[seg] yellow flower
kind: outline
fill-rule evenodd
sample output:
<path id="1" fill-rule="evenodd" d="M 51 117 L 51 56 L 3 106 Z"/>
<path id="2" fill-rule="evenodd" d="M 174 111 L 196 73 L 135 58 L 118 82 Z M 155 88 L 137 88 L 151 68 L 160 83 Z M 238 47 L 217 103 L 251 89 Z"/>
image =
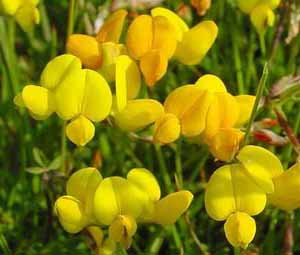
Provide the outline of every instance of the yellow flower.
<path id="1" fill-rule="evenodd" d="M 224 84 L 217 76 L 211 75 L 204 75 L 198 79 L 194 85 L 188 85 L 182 86 L 176 89 L 169 94 L 164 103 L 165 114 L 172 114 L 172 122 L 174 126 L 165 125 L 165 121 L 169 118 L 163 117 L 158 120 L 155 126 L 155 139 L 162 144 L 175 141 L 179 136 L 177 133 L 179 129 L 183 135 L 190 138 L 200 140 L 211 146 L 214 156 L 222 160 L 230 160 L 234 155 L 242 138 L 242 133 L 233 127 L 239 127 L 246 123 L 250 117 L 255 98 L 254 96 L 244 95 L 235 97 L 228 93 Z M 229 142 L 224 136 L 226 133 L 231 139 Z M 159 139 L 156 138 L 159 131 Z M 174 133 L 170 133 L 171 129 Z"/>
<path id="2" fill-rule="evenodd" d="M 96 70 L 104 66 L 104 73 L 106 74 L 108 66 L 111 65 L 116 56 L 120 55 L 122 52 L 122 45 L 118 44 L 122 31 L 126 16 L 127 16 L 127 11 L 121 9 L 115 12 L 108 18 L 100 29 L 96 37 L 80 34 L 74 34 L 69 37 L 67 43 L 67 49 L 69 53 L 76 56 L 81 59 L 83 65 L 89 68 Z"/>
<path id="3" fill-rule="evenodd" d="M 208 183 L 205 194 L 205 204 L 206 210 L 210 217 L 218 221 L 222 221 L 227 220 L 224 227 L 227 239 L 234 246 L 246 247 L 251 242 L 254 237 L 255 231 L 255 222 L 250 216 L 256 215 L 262 212 L 265 207 L 267 199 L 267 193 L 271 193 L 275 190 L 272 181 L 273 178 L 279 176 L 282 172 L 282 167 L 280 161 L 275 155 L 263 148 L 256 146 L 247 145 L 237 154 L 238 163 L 226 165 L 217 169 L 211 177 Z"/>
<path id="4" fill-rule="evenodd" d="M 55 58 L 47 64 L 41 76 L 41 86 L 29 85 L 24 87 L 21 93 L 15 98 L 15 103 L 19 105 L 24 105 L 35 119 L 46 119 L 55 111 L 63 120 L 70 121 L 66 129 L 66 133 L 69 139 L 74 143 L 78 145 L 83 146 L 93 138 L 94 134 L 94 126 L 92 121 L 99 122 L 107 117 L 111 111 L 112 97 L 109 86 L 105 80 L 101 75 L 94 71 L 86 69 L 81 69 L 81 64 L 79 59 L 71 55 L 63 55 Z"/>
<path id="5" fill-rule="evenodd" d="M 130 55 L 135 59 L 140 61 L 140 68 L 145 78 L 146 83 L 150 86 L 154 86 L 157 81 L 161 79 L 166 72 L 169 60 L 173 57 L 185 64 L 198 64 L 212 45 L 217 35 L 217 26 L 211 21 L 206 21 L 201 23 L 190 29 L 182 19 L 173 12 L 161 7 L 152 9 L 151 15 L 141 15 L 135 18 L 129 27 L 126 40 L 126 44 Z"/>
<path id="6" fill-rule="evenodd" d="M 34 25 L 39 23 L 40 19 L 40 17 L 39 12 L 37 6 L 39 2 L 39 0 L 0 0 L 0 14 L 3 13 L 7 15 L 13 16 L 24 31 L 29 32 L 31 31 Z"/>
<path id="7" fill-rule="evenodd" d="M 67 195 L 61 197 L 56 200 L 54 208 L 55 212 L 58 217 L 61 224 L 66 231 L 70 233 L 76 233 L 81 231 L 85 227 L 95 223 L 95 218 L 93 210 L 93 197 L 96 190 L 99 184 L 102 180 L 102 177 L 98 170 L 94 168 L 86 168 L 78 171 L 73 174 L 69 179 L 67 183 Z"/>
<path id="8" fill-rule="evenodd" d="M 161 199 L 161 193 L 159 185 L 157 181 L 150 171 L 140 168 L 131 170 L 127 175 L 127 179 L 116 176 L 106 178 L 102 180 L 100 173 L 95 168 L 86 168 L 78 171 L 73 174 L 68 181 L 67 186 L 67 195 L 58 198 L 55 204 L 55 210 L 60 222 L 65 230 L 71 233 L 77 233 L 86 227 L 93 237 L 102 253 L 99 254 L 109 254 L 114 243 L 119 243 L 126 249 L 130 247 L 133 237 L 137 230 L 137 223 L 154 223 L 162 225 L 167 225 L 175 223 L 178 218 L 187 210 L 194 196 L 188 191 L 184 190 L 172 193 Z M 108 227 L 109 238 L 104 242 L 103 232 L 98 228 L 93 227 Z"/>
<path id="9" fill-rule="evenodd" d="M 295 163 L 292 167 L 285 171 L 280 175 L 273 179 L 274 187 L 274 193 L 270 194 L 268 198 L 271 204 L 283 210 L 289 211 L 294 210 L 300 207 L 300 201 L 299 197 L 300 187 L 300 167 L 299 163 Z"/>
<path id="10" fill-rule="evenodd" d="M 177 46 L 174 54 L 174 58 L 178 60 L 182 63 L 188 65 L 192 65 L 197 64 L 201 61 L 208 51 L 212 46 L 217 36 L 218 32 L 218 28 L 216 24 L 212 21 L 207 20 L 199 23 L 193 27 L 189 29 L 187 25 L 178 15 L 171 11 L 165 8 L 157 7 L 152 10 L 151 13 L 153 17 L 159 16 L 166 17 L 173 27 L 171 32 L 174 33 L 177 39 Z"/>
<path id="11" fill-rule="evenodd" d="M 207 10 L 210 8 L 211 4 L 211 0 L 191 0 L 191 3 L 193 7 L 197 10 L 198 15 L 202 16 L 206 14 Z"/>
<path id="12" fill-rule="evenodd" d="M 274 25 L 275 17 L 273 10 L 277 8 L 280 4 L 280 0 L 238 0 L 238 4 L 240 9 L 244 12 L 250 15 L 251 21 L 252 23 L 255 27 L 259 34 L 264 34 L 267 28 L 267 27 L 272 26 Z"/>

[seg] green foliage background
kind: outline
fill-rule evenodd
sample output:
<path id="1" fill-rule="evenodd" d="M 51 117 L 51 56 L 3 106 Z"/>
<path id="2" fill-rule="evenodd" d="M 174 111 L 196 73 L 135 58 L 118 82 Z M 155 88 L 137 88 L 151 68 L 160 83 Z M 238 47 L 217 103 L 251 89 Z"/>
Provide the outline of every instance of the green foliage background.
<path id="1" fill-rule="evenodd" d="M 38 84 L 39 76 L 43 68 L 51 58 L 64 52 L 68 13 L 68 0 L 43 0 L 39 6 L 41 13 L 41 24 L 35 28 L 34 34 L 29 35 L 22 32 L 12 19 L 0 16 L 0 41 L 1 45 L 0 72 L 0 242 L 0 254 L 26 254 L 30 255 L 55 254 L 90 254 L 85 234 L 71 235 L 63 231 L 53 213 L 53 205 L 56 198 L 64 192 L 65 177 L 59 172 L 61 147 L 61 121 L 56 117 L 52 117 L 45 121 L 38 122 L 31 119 L 26 111 L 17 109 L 13 102 L 13 97 L 28 83 Z M 92 165 L 98 166 L 104 176 L 117 175 L 124 176 L 132 167 L 144 167 L 152 170 L 158 179 L 165 195 L 168 191 L 176 190 L 175 173 L 183 172 L 183 187 L 192 191 L 196 195 L 188 214 L 192 225 L 187 225 L 183 216 L 175 226 L 164 228 L 157 226 L 140 226 L 133 245 L 127 254 L 148 255 L 154 250 L 159 250 L 155 254 L 170 255 L 181 254 L 192 255 L 201 254 L 190 232 L 192 226 L 206 250 L 215 255 L 234 254 L 226 240 L 223 231 L 223 224 L 210 220 L 205 211 L 203 200 L 205 184 L 210 175 L 219 165 L 210 155 L 205 147 L 194 145 L 182 139 L 172 146 L 167 146 L 160 149 L 151 144 L 136 140 L 120 130 L 102 124 L 97 126 L 96 138 L 84 148 L 76 148 L 68 142 L 68 168 L 73 170 Z M 168 93 L 178 86 L 194 82 L 201 74 L 212 73 L 222 78 L 230 92 L 234 94 L 254 94 L 264 65 L 272 52 L 277 27 L 269 29 L 265 37 L 266 41 L 267 57 L 262 56 L 258 37 L 247 16 L 239 11 L 233 0 L 212 0 L 212 6 L 205 17 L 200 18 L 193 9 L 186 16 L 186 20 L 191 26 L 203 19 L 212 19 L 219 25 L 219 35 L 216 42 L 200 65 L 189 67 L 171 61 L 168 72 L 153 90 L 152 96 L 162 102 Z M 259 248 L 262 254 L 273 255 L 282 254 L 286 220 L 292 216 L 272 208 L 268 208 L 257 219 L 257 233 L 254 243 L 248 250 Z M 267 88 L 283 76 L 299 74 L 300 68 L 299 48 L 300 44 L 299 34 L 288 46 L 284 41 L 289 27 L 286 21 L 280 43 L 273 56 Z M 97 15 L 98 7 L 109 6 L 112 1 L 81 0 L 76 7 L 75 33 L 88 33 Z M 295 100 L 288 100 L 283 107 L 285 114 L 297 132 L 300 119 L 299 110 L 300 104 Z M 295 211 L 294 218 L 294 253 L 300 252 L 300 215 Z M 287 167 L 295 159 L 290 145 L 276 150 Z M 170 0 L 162 2 L 164 6 L 176 11 L 183 4 L 191 5 L 189 1 Z M 277 10 L 277 22 L 284 14 L 284 8 Z M 260 116 L 273 117 L 272 112 L 267 109 Z M 140 13 L 149 11 L 139 9 Z M 44 173 L 36 174 L 36 170 Z M 148 135 L 146 130 L 142 135 Z M 268 145 L 271 150 L 276 149 Z"/>

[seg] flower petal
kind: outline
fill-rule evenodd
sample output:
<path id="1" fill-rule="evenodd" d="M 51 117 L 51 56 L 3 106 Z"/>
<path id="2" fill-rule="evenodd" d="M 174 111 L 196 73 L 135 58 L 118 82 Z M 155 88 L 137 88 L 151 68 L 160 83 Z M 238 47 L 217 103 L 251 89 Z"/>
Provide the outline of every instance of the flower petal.
<path id="1" fill-rule="evenodd" d="M 210 217 L 218 221 L 226 220 L 230 214 L 236 211 L 240 211 L 245 212 L 251 215 L 255 215 L 261 212 L 265 208 L 266 202 L 266 193 L 258 187 L 244 173 L 242 164 L 234 164 L 230 165 L 226 165 L 217 169 L 211 177 L 207 186 L 205 196 L 205 204 L 206 210 Z"/>
<path id="2" fill-rule="evenodd" d="M 82 114 L 86 117 L 93 121 L 98 122 L 106 118 L 109 114 L 111 110 L 112 102 L 112 96 L 110 88 L 108 84 L 104 78 L 100 74 L 95 71 L 91 70 L 84 70 L 85 74 L 85 84 L 84 95 L 82 105 Z"/>
<path id="3" fill-rule="evenodd" d="M 162 7 L 158 7 L 151 10 L 151 15 L 154 17 L 159 16 L 166 17 L 173 26 L 174 35 L 175 35 L 178 41 L 181 41 L 184 33 L 188 31 L 188 29 L 189 29 L 187 25 L 177 14 L 173 12 L 168 9 Z"/>
<path id="4" fill-rule="evenodd" d="M 128 181 L 134 184 L 149 196 L 150 200 L 155 201 L 159 200 L 161 195 L 160 187 L 154 175 L 148 170 L 144 168 L 137 168 L 130 170 L 127 176 Z"/>
<path id="5" fill-rule="evenodd" d="M 133 20 L 128 29 L 126 41 L 126 45 L 131 56 L 136 59 L 139 59 L 150 50 L 152 46 L 153 36 L 153 21 L 151 16 L 147 15 L 139 15 Z"/>
<path id="6" fill-rule="evenodd" d="M 91 141 L 94 136 L 95 130 L 93 123 L 83 116 L 81 114 L 80 116 L 73 120 L 67 125 L 66 130 L 66 134 L 69 139 L 75 144 L 78 146 L 84 146 L 90 141 Z"/>
<path id="7" fill-rule="evenodd" d="M 158 101 L 150 99 L 138 99 L 136 100 L 129 100 L 126 106 L 123 111 L 116 113 L 114 117 L 117 125 L 122 129 L 126 131 L 132 132 L 137 130 L 142 129 L 149 125 L 153 123 L 163 114 L 164 110 L 162 105 Z"/>
<path id="8" fill-rule="evenodd" d="M 169 59 L 172 57 L 175 51 L 177 45 L 177 41 L 175 35 L 174 36 L 174 31 L 172 23 L 169 22 L 168 19 L 162 16 L 157 16 L 153 18 L 153 36 L 152 49 L 158 50 L 162 53 Z"/>
<path id="9" fill-rule="evenodd" d="M 246 213 L 241 212 L 237 212 L 231 215 L 230 215 L 225 224 L 224 227 L 226 237 L 230 244 L 235 247 L 241 247 L 245 249 L 246 249 L 248 245 L 254 238 L 256 231 L 256 225 L 255 220 Z"/>
<path id="10" fill-rule="evenodd" d="M 136 219 L 141 213 L 144 206 L 145 196 L 143 192 L 133 184 L 127 180 L 123 178 L 119 177 L 109 177 L 111 178 L 106 178 L 101 182 L 96 191 L 94 198 L 94 210 L 96 218 L 101 224 L 110 225 L 118 215 L 128 215 Z"/>
<path id="11" fill-rule="evenodd" d="M 125 55 L 122 55 L 116 58 L 116 91 L 117 107 L 118 111 L 122 111 L 125 107 L 127 103 L 127 99 L 134 99 L 138 94 L 140 89 L 141 83 L 140 73 L 137 64 L 129 57 Z"/>
<path id="12" fill-rule="evenodd" d="M 250 18 L 252 23 L 256 29 L 258 33 L 263 34 L 264 34 L 266 30 L 269 26 L 273 26 L 275 21 L 275 15 L 271 8 L 269 6 L 262 4 L 256 7 L 251 11 Z"/>
<path id="13" fill-rule="evenodd" d="M 15 1 L 7 0 L 1 0 L 0 3 L 0 11 L 5 14 L 10 15 L 14 15 L 18 9 L 21 5 L 22 4 L 22 0 L 13 0 Z"/>
<path id="14" fill-rule="evenodd" d="M 62 196 L 56 200 L 54 207 L 55 212 L 58 217 L 61 224 L 66 231 L 70 233 L 77 233 L 81 231 L 85 226 L 85 220 L 83 215 L 81 203 L 75 198 L 71 196 Z"/>
<path id="15" fill-rule="evenodd" d="M 54 96 L 52 92 L 45 88 L 39 86 L 29 85 L 24 87 L 21 94 L 22 100 L 24 104 L 29 110 L 32 114 L 38 117 L 38 119 L 45 119 L 53 113 L 55 109 L 55 105 Z"/>
<path id="16" fill-rule="evenodd" d="M 239 116 L 237 121 L 236 126 L 241 126 L 247 122 L 250 118 L 251 114 L 254 104 L 255 100 L 255 96 L 245 95 L 241 95 L 239 96 L 235 96 L 235 98 L 239 106 Z"/>
<path id="17" fill-rule="evenodd" d="M 181 128 L 179 120 L 175 115 L 171 113 L 168 113 L 163 115 L 155 122 L 153 140 L 156 143 L 162 144 L 166 144 L 171 143 L 175 141 L 179 138 L 181 130 Z"/>
<path id="18" fill-rule="evenodd" d="M 152 50 L 143 55 L 140 61 L 140 68 L 143 75 L 147 84 L 147 85 L 151 87 L 155 85 L 156 82 L 162 78 L 167 71 L 168 64 L 168 60 L 166 56 L 160 51 L 156 50 Z"/>
<path id="19" fill-rule="evenodd" d="M 49 62 L 43 71 L 41 75 L 41 85 L 46 88 L 50 89 L 54 89 L 71 73 L 76 72 L 81 69 L 81 64 L 80 59 L 72 55 L 68 54 L 64 54 L 54 58 L 54 59 Z"/>
<path id="20" fill-rule="evenodd" d="M 100 67 L 102 62 L 102 55 L 101 48 L 99 44 L 95 38 L 91 36 L 80 34 L 72 34 L 68 39 L 66 47 L 67 47 L 67 51 L 71 54 L 74 55 L 79 58 L 85 67 L 92 69 L 96 69 Z"/>
<path id="21" fill-rule="evenodd" d="M 100 29 L 96 37 L 96 38 L 100 43 L 105 42 L 111 42 L 118 43 L 122 32 L 125 20 L 126 17 L 128 13 L 126 10 L 120 9 L 111 14 Z"/>
<path id="22" fill-rule="evenodd" d="M 40 20 L 40 15 L 38 10 L 35 5 L 29 3 L 19 7 L 14 15 L 16 20 L 21 27 L 25 32 L 30 32 L 32 31 L 35 24 L 39 24 Z"/>
<path id="23" fill-rule="evenodd" d="M 191 203 L 193 199 L 193 196 L 191 192 L 184 190 L 181 191 L 172 193 L 168 195 L 162 199 L 156 202 L 154 211 L 153 222 L 162 225 L 167 225 L 174 224 L 183 213 L 187 210 Z"/>
<path id="24" fill-rule="evenodd" d="M 201 89 L 210 91 L 211 92 L 227 92 L 226 86 L 220 78 L 214 75 L 209 74 L 201 76 L 196 82 L 195 85 L 200 87 Z"/>
<path id="25" fill-rule="evenodd" d="M 183 35 L 182 41 L 179 42 L 175 53 L 175 58 L 184 64 L 189 65 L 193 65 L 199 63 L 203 58 L 212 46 L 217 36 L 218 32 L 218 28 L 213 21 L 203 21 L 186 32 Z"/>
<path id="26" fill-rule="evenodd" d="M 274 192 L 268 196 L 270 203 L 279 208 L 283 210 L 289 211 L 294 210 L 300 207 L 300 199 L 299 195 L 300 189 L 300 167 L 299 162 L 292 166 L 292 167 L 285 171 L 280 175 L 274 178 L 273 177 L 274 188 Z"/>
<path id="27" fill-rule="evenodd" d="M 257 185 L 267 193 L 272 193 L 274 190 L 274 185 L 271 179 L 278 176 L 283 172 L 283 169 L 280 161 L 274 154 L 267 150 L 261 147 L 249 145 L 242 148 L 236 158 L 244 165 L 246 172 Z"/>

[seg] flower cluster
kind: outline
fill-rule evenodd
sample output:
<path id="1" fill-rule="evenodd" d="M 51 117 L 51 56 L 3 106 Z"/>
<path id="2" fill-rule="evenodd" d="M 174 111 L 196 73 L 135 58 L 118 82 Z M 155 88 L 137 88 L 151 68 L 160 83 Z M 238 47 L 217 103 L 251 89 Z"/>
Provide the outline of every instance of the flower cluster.
<path id="1" fill-rule="evenodd" d="M 244 133 L 238 128 L 248 121 L 254 104 L 255 97 L 247 95 L 233 96 L 228 92 L 223 82 L 217 76 L 211 75 L 204 75 L 193 85 L 188 85 L 182 86 L 172 91 L 166 99 L 164 103 L 165 114 L 156 121 L 154 131 L 154 141 L 163 144 L 169 143 L 175 141 L 181 134 L 195 141 L 206 143 L 215 157 L 224 161 L 231 161 L 238 149 Z"/>
<path id="2" fill-rule="evenodd" d="M 172 193 L 161 199 L 161 191 L 158 182 L 149 170 L 140 168 L 130 170 L 126 179 L 118 176 L 109 177 L 103 179 L 98 170 L 94 168 L 86 168 L 76 171 L 69 179 L 66 186 L 67 195 L 58 198 L 55 204 L 55 210 L 60 222 L 65 230 L 70 233 L 77 233 L 85 228 L 96 227 L 104 227 L 108 228 L 108 239 L 101 238 L 101 244 L 98 249 L 103 249 L 108 245 L 113 247 L 110 243 L 119 243 L 126 249 L 130 247 L 133 237 L 136 232 L 138 223 L 153 223 L 163 225 L 169 225 L 175 223 L 178 218 L 187 210 L 194 196 L 188 191 L 184 190 Z M 102 230 L 93 230 L 98 232 Z"/>

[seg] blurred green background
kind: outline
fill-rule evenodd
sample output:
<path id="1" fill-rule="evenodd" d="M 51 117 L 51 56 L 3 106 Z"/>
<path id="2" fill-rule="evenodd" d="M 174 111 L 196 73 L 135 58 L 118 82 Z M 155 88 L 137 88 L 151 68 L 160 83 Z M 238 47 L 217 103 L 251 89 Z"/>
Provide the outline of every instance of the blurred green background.
<path id="1" fill-rule="evenodd" d="M 57 55 L 64 53 L 68 18 L 68 0 L 42 0 L 39 5 L 41 16 L 41 23 L 35 29 L 33 34 L 26 34 L 16 25 L 13 19 L 6 17 L 0 17 L 0 173 L 0 254 L 26 254 L 30 255 L 55 254 L 91 254 L 85 234 L 70 235 L 62 229 L 53 213 L 53 205 L 56 198 L 63 193 L 66 179 L 60 172 L 61 136 L 62 121 L 53 116 L 45 121 L 33 121 L 26 111 L 17 109 L 13 102 L 14 97 L 26 84 L 38 84 L 41 71 L 50 59 Z M 183 187 L 192 191 L 196 195 L 188 214 L 190 222 L 182 217 L 175 226 L 164 228 L 157 226 L 140 226 L 132 246 L 127 253 L 131 255 L 153 254 L 172 255 L 182 254 L 191 255 L 202 254 L 191 233 L 192 228 L 201 241 L 201 249 L 213 255 L 234 254 L 223 233 L 223 223 L 211 220 L 206 214 L 203 201 L 205 184 L 211 174 L 219 165 L 208 152 L 206 147 L 195 145 L 183 139 L 172 145 L 159 148 L 149 143 L 137 140 L 117 129 L 101 123 L 97 128 L 95 139 L 83 148 L 77 148 L 68 142 L 67 167 L 72 171 L 87 166 L 96 166 L 104 176 L 117 175 L 123 176 L 133 167 L 143 167 L 153 170 L 161 185 L 164 194 L 171 190 L 176 190 L 175 173 L 179 171 L 183 172 Z M 162 102 L 170 91 L 179 86 L 195 82 L 200 75 L 210 73 L 217 75 L 225 82 L 229 91 L 234 94 L 254 94 L 265 62 L 271 63 L 267 89 L 284 76 L 299 74 L 300 68 L 299 48 L 300 44 L 299 33 L 287 43 L 286 39 L 297 24 L 300 12 L 296 5 L 297 0 L 285 0 L 276 12 L 276 25 L 268 30 L 265 36 L 267 54 L 263 55 L 260 48 L 259 38 L 248 17 L 238 9 L 234 0 L 212 0 L 212 6 L 204 17 L 199 17 L 189 1 L 167 0 L 159 4 L 179 12 L 190 26 L 206 19 L 213 19 L 219 27 L 219 35 L 212 49 L 198 66 L 188 67 L 174 61 L 170 64 L 168 73 L 158 83 L 153 91 L 152 96 Z M 284 213 L 273 208 L 267 208 L 257 219 L 257 232 L 255 240 L 246 254 L 282 255 L 285 246 L 290 244 L 289 236 L 292 232 L 293 250 L 294 254 L 300 254 L 300 216 L 298 211 L 292 215 Z M 135 13 L 147 13 L 152 8 L 144 1 L 115 1 L 77 0 L 74 32 L 93 34 L 96 19 L 100 20 L 120 3 L 130 11 L 133 17 Z M 300 119 L 299 113 L 300 103 L 296 100 L 289 100 L 283 104 L 284 113 L 297 132 Z M 287 167 L 295 159 L 290 145 L 281 148 L 265 145 L 272 150 L 276 150 Z M 259 118 L 274 116 L 270 109 L 264 109 Z M 293 224 L 286 227 L 292 217 Z M 149 134 L 145 130 L 142 135 Z M 278 133 L 283 132 L 277 127 Z M 120 254 L 127 254 L 120 250 Z"/>

